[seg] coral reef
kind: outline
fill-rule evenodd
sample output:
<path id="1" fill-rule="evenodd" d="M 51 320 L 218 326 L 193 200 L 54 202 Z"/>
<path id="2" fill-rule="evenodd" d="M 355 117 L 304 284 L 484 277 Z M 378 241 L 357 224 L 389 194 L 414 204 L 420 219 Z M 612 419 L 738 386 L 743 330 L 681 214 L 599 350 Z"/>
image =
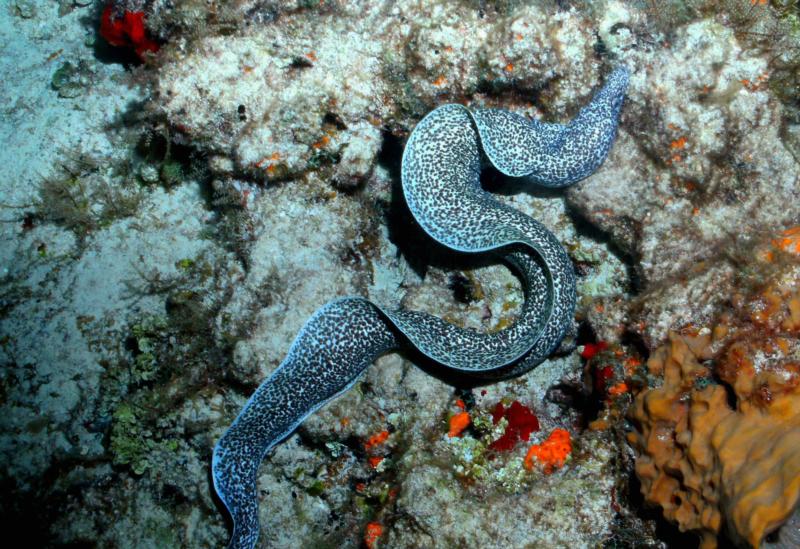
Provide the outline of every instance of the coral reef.
<path id="1" fill-rule="evenodd" d="M 704 547 L 716 546 L 718 534 L 724 530 L 734 541 L 756 548 L 793 513 L 800 501 L 800 455 L 796 452 L 800 441 L 800 297 L 800 272 L 795 268 L 753 296 L 734 295 L 734 311 L 709 328 L 691 328 L 670 334 L 668 343 L 653 352 L 642 375 L 664 378 L 660 385 L 640 391 L 630 414 L 638 430 L 629 436 L 638 454 L 636 468 L 646 500 L 661 506 L 666 517 L 678 523 L 680 529 L 700 532 Z"/>
<path id="2" fill-rule="evenodd" d="M 417 368 L 417 357 L 392 355 L 379 360 L 349 392 L 314 415 L 260 468 L 261 523 L 275 546 L 409 547 L 661 545 L 677 542 L 626 491 L 635 466 L 625 439 L 627 410 L 635 395 L 668 387 L 686 421 L 708 403 L 710 424 L 757 427 L 752 452 L 788 433 L 776 403 L 790 402 L 795 332 L 773 322 L 791 317 L 790 299 L 776 274 L 797 262 L 800 160 L 800 30 L 796 1 L 733 0 L 560 2 L 401 0 L 116 0 L 109 2 L 13 0 L 0 13 L 2 100 L 0 167 L 0 517 L 12 532 L 24 525 L 32 546 L 222 546 L 229 534 L 209 485 L 210 450 L 255 387 L 276 368 L 303 322 L 333 295 L 360 295 L 384 304 L 426 311 L 466 327 L 493 333 L 513 323 L 525 298 L 519 282 L 506 268 L 446 255 L 425 242 L 398 198 L 399 161 L 405 139 L 424 114 L 442 103 L 504 108 L 548 123 L 570 120 L 610 68 L 624 61 L 633 73 L 616 147 L 602 168 L 563 197 L 485 173 L 483 184 L 509 206 L 542 222 L 565 246 L 577 272 L 577 329 L 552 358 L 522 377 L 479 387 Z M 788 515 L 787 525 L 765 536 L 761 546 L 792 546 L 791 492 L 764 491 L 775 504 L 751 524 L 736 514 L 753 504 L 746 482 L 706 485 L 717 466 L 689 460 L 693 446 L 742 470 L 743 449 L 700 437 L 668 418 L 664 433 L 684 429 L 671 454 L 697 484 L 690 486 L 670 467 L 645 471 L 680 490 L 680 505 L 651 490 L 690 530 L 748 545 Z M 509 419 L 492 420 L 492 409 L 518 401 L 532 410 L 541 426 L 506 452 L 487 448 L 505 434 Z M 100 32 L 108 5 L 120 26 L 127 12 L 144 14 L 129 29 L 160 46 L 140 60 L 130 46 L 112 47 Z M 524 456 L 558 428 L 570 432 L 571 454 L 550 476 Z M 648 374 L 640 362 L 670 358 L 659 375 Z M 679 341 L 709 360 L 693 362 Z M 730 440 L 744 440 L 739 426 Z"/>
<path id="3" fill-rule="evenodd" d="M 312 168 L 334 164 L 333 179 L 348 188 L 368 177 L 381 144 L 381 126 L 409 126 L 409 116 L 418 117 L 446 97 L 456 98 L 477 92 L 486 81 L 505 88 L 512 82 L 524 89 L 539 87 L 553 76 L 553 67 L 559 67 L 561 77 L 551 92 L 554 111 L 565 107 L 554 98 L 585 98 L 591 91 L 591 79 L 600 79 L 599 63 L 591 60 L 592 39 L 575 12 L 542 13 L 536 7 L 523 8 L 512 17 L 496 17 L 488 22 L 467 5 L 430 2 L 370 3 L 365 6 L 343 1 L 333 10 L 298 10 L 281 16 L 279 24 L 247 28 L 233 36 L 209 36 L 199 39 L 189 56 L 170 57 L 158 74 L 158 105 L 169 120 L 193 139 L 203 141 L 209 150 L 234 160 L 226 166 L 251 177 L 275 180 L 291 178 Z M 380 41 L 363 37 L 381 35 Z M 338 76 L 349 75 L 344 84 Z"/>

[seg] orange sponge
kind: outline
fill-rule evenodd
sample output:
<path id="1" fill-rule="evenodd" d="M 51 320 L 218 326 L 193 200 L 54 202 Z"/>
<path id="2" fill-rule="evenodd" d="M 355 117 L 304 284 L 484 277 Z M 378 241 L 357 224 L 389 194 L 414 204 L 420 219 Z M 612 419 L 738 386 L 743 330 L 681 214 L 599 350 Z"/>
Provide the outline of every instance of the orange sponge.
<path id="1" fill-rule="evenodd" d="M 647 501 L 661 506 L 666 517 L 677 523 L 681 530 L 700 533 L 703 547 L 716 547 L 718 534 L 724 529 L 738 543 L 758 547 L 766 535 L 784 523 L 800 502 L 800 395 L 800 318 L 794 318 L 800 280 L 795 279 L 772 285 L 741 305 L 736 315 L 729 315 L 711 330 L 692 330 L 670 333 L 668 343 L 655 351 L 646 365 L 650 375 L 663 377 L 662 385 L 640 391 L 629 414 L 637 429 L 628 436 L 637 453 L 636 468 Z M 714 374 L 729 387 L 717 383 Z"/>

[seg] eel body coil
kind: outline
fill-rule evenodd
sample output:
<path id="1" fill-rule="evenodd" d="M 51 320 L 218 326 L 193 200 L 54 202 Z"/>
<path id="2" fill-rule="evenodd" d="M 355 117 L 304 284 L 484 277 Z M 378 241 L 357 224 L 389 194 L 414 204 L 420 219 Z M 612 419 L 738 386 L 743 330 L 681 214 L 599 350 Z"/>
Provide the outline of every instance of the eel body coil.
<path id="1" fill-rule="evenodd" d="M 483 378 L 503 378 L 523 373 L 544 360 L 558 344 L 572 322 L 576 297 L 574 273 L 569 257 L 553 234 L 532 218 L 494 199 L 480 187 L 481 164 L 487 161 L 507 177 L 525 177 L 542 186 L 563 187 L 587 177 L 603 163 L 613 143 L 630 72 L 623 66 L 611 72 L 605 84 L 569 124 L 540 123 L 501 109 L 470 110 L 456 103 L 442 106 L 429 113 L 412 131 L 402 158 L 402 184 L 404 196 L 414 217 L 431 238 L 458 252 L 499 254 L 519 274 L 526 299 L 515 324 L 492 335 L 453 325 L 435 316 L 416 311 L 384 308 L 358 296 L 333 300 L 317 311 L 304 325 L 280 366 L 260 385 L 213 450 L 212 475 L 215 490 L 234 520 L 230 548 L 254 548 L 259 538 L 257 468 L 272 447 L 290 434 L 307 416 L 348 389 L 378 356 L 404 346 L 411 346 L 444 367 Z"/>

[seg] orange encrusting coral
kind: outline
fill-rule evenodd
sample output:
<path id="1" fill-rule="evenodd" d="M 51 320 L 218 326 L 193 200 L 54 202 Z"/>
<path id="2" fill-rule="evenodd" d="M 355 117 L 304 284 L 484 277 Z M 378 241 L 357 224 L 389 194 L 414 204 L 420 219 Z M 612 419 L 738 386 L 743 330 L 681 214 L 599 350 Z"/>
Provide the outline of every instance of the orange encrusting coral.
<path id="1" fill-rule="evenodd" d="M 536 462 L 543 465 L 545 474 L 551 474 L 555 469 L 563 466 L 572 449 L 570 433 L 566 430 L 561 428 L 555 428 L 547 439 L 540 444 L 535 444 L 530 447 L 524 460 L 524 467 L 529 470 L 533 469 Z"/>
<path id="2" fill-rule="evenodd" d="M 278 161 L 281 157 L 279 152 L 275 152 L 268 157 L 263 158 L 257 162 L 253 163 L 255 167 L 260 169 L 267 163 L 266 170 L 271 173 L 275 170 L 275 166 L 274 162 Z"/>
<path id="3" fill-rule="evenodd" d="M 468 412 L 459 412 L 451 417 L 449 423 L 449 429 L 448 436 L 451 438 L 458 436 L 470 425 L 470 416 Z"/>
<path id="4" fill-rule="evenodd" d="M 670 148 L 674 150 L 678 149 L 682 149 L 686 146 L 688 139 L 684 136 L 672 141 L 670 144 Z"/>
<path id="5" fill-rule="evenodd" d="M 371 436 L 364 444 L 365 449 L 368 450 L 376 446 L 381 444 L 386 441 L 389 437 L 389 431 L 385 430 Z"/>
<path id="6" fill-rule="evenodd" d="M 800 503 L 800 395 L 800 274 L 771 285 L 749 300 L 733 295 L 738 310 L 722 318 L 713 329 L 671 333 L 667 344 L 653 352 L 646 366 L 651 376 L 663 376 L 661 387 L 644 389 L 637 395 L 630 414 L 637 429 L 628 436 L 637 453 L 636 468 L 646 501 L 660 505 L 666 517 L 677 523 L 681 530 L 700 533 L 703 547 L 716 547 L 718 535 L 724 530 L 737 544 L 758 547 L 766 535 L 781 525 Z M 733 408 L 729 403 L 729 392 L 714 380 L 714 374 L 731 388 L 737 404 Z"/>
<path id="7" fill-rule="evenodd" d="M 609 396 L 614 397 L 627 393 L 629 389 L 628 385 L 624 382 L 621 382 L 609 388 L 607 392 Z"/>
<path id="8" fill-rule="evenodd" d="M 383 533 L 383 528 L 381 524 L 376 522 L 371 522 L 367 524 L 364 537 L 364 542 L 365 546 L 369 549 L 374 549 L 378 540 Z"/>
<path id="9" fill-rule="evenodd" d="M 323 135 L 318 141 L 312 144 L 312 148 L 315 149 L 319 149 L 323 148 L 329 144 L 331 140 L 331 139 L 329 135 Z"/>
<path id="10" fill-rule="evenodd" d="M 800 255 L 800 226 L 796 226 L 789 229 L 782 231 L 779 238 L 773 239 L 772 242 L 773 246 L 785 252 Z"/>

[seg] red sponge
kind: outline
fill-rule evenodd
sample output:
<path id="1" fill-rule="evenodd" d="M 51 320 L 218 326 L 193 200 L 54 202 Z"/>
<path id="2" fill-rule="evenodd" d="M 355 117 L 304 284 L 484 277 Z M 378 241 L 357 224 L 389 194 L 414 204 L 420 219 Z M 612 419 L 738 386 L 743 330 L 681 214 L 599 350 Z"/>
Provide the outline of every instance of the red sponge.
<path id="1" fill-rule="evenodd" d="M 133 12 L 125 11 L 121 17 L 115 17 L 111 4 L 104 9 L 101 19 L 100 34 L 109 44 L 119 47 L 127 47 L 131 49 L 142 59 L 146 51 L 154 53 L 159 49 L 159 44 L 147 37 L 145 26 L 145 12 Z"/>

